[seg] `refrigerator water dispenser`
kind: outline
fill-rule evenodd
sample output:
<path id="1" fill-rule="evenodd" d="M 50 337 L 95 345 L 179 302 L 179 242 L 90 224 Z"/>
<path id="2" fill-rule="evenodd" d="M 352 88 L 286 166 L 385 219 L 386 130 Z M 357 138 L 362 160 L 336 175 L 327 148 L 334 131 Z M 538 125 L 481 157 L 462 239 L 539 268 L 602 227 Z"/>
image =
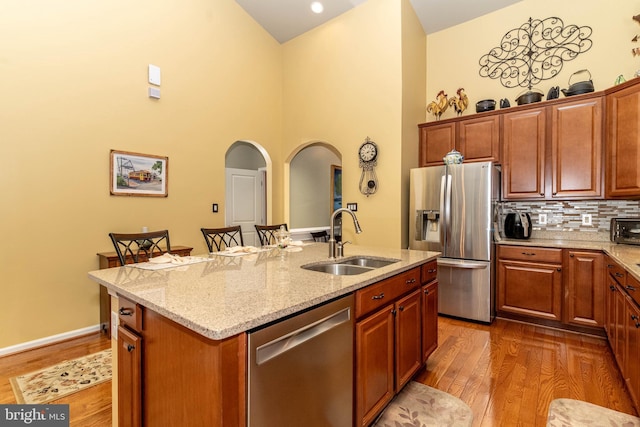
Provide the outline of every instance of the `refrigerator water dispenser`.
<path id="1" fill-rule="evenodd" d="M 416 233 L 415 240 L 431 242 L 439 242 L 440 236 L 440 232 L 439 223 L 440 215 L 439 211 L 429 210 L 416 210 Z"/>

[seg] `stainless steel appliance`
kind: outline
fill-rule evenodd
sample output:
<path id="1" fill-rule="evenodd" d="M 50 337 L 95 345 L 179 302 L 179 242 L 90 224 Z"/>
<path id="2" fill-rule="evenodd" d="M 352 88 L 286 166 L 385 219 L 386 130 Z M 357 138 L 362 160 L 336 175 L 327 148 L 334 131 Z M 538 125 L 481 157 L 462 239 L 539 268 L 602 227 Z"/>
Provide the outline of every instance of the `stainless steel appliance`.
<path id="1" fill-rule="evenodd" d="M 611 241 L 617 243 L 640 245 L 640 216 L 635 218 L 612 218 L 610 226 L 610 233 Z"/>
<path id="2" fill-rule="evenodd" d="M 528 239 L 531 237 L 532 229 L 532 222 L 529 213 L 509 213 L 505 215 L 504 229 L 505 237 L 516 239 Z"/>
<path id="3" fill-rule="evenodd" d="M 249 333 L 248 338 L 249 357 L 248 362 L 248 427 L 319 426 L 353 426 L 353 387 L 354 297 L 350 295 Z"/>
<path id="4" fill-rule="evenodd" d="M 487 323 L 491 323 L 495 315 L 495 276 L 493 232 L 496 227 L 496 203 L 499 198 L 499 171 L 490 161 L 412 169 L 410 176 L 410 249 L 438 251 L 443 254 L 438 260 L 439 299 L 438 297 L 439 313 Z"/>

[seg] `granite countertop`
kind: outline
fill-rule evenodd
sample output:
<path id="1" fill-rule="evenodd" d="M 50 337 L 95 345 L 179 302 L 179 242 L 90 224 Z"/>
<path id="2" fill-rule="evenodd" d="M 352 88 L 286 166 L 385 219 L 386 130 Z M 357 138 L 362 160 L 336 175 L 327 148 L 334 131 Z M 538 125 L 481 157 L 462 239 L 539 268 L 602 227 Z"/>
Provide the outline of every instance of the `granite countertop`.
<path id="1" fill-rule="evenodd" d="M 534 232 L 531 239 L 527 240 L 507 239 L 502 239 L 498 244 L 559 248 L 581 249 L 588 250 L 598 250 L 602 251 L 610 256 L 638 280 L 640 280 L 640 250 L 640 246 L 621 244 L 617 244 L 610 241 L 607 233 L 538 233 Z"/>
<path id="2" fill-rule="evenodd" d="M 345 259 L 357 255 L 399 259 L 399 262 L 358 275 L 340 276 L 306 270 L 299 267 L 311 263 L 328 261 L 328 243 L 311 243 L 302 247 L 273 250 L 240 256 L 202 255 L 207 261 L 157 270 L 146 270 L 131 266 L 111 268 L 89 272 L 89 278 L 105 286 L 112 293 L 119 294 L 172 320 L 206 337 L 218 340 L 252 329 L 351 292 L 422 264 L 437 257 L 440 253 L 412 250 L 394 249 L 349 245 L 345 250 Z"/>

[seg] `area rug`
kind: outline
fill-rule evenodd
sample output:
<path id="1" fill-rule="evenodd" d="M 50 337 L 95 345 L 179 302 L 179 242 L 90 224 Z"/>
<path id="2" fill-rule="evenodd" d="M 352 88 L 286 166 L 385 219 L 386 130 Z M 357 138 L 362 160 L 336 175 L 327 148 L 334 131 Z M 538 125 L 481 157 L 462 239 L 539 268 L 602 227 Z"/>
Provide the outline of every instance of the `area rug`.
<path id="1" fill-rule="evenodd" d="M 459 398 L 417 382 L 408 383 L 400 393 L 395 397 L 376 422 L 374 427 L 422 427 L 426 426 L 453 427 L 468 427 L 472 425 L 473 417 L 471 409 Z"/>
<path id="2" fill-rule="evenodd" d="M 18 404 L 43 404 L 60 398 L 106 381 L 110 380 L 112 375 L 112 362 L 111 348 L 100 352 L 81 357 L 76 359 L 65 361 L 59 364 L 37 371 L 14 377 L 10 381 Z"/>
<path id="3" fill-rule="evenodd" d="M 591 403 L 577 400 L 564 398 L 560 398 L 552 401 L 549 407 L 547 423 L 547 427 L 564 427 L 568 426 L 577 427 L 640 427 L 640 418 L 596 405 Z"/>

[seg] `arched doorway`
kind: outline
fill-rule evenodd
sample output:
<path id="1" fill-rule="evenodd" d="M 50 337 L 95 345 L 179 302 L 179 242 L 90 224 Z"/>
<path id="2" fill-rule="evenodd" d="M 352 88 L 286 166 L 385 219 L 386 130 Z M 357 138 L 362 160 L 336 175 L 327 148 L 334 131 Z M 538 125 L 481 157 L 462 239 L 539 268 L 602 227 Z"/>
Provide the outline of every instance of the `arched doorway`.
<path id="1" fill-rule="evenodd" d="M 270 186 L 268 177 L 270 176 L 271 164 L 269 156 L 261 146 L 251 141 L 236 141 L 230 146 L 225 156 L 225 226 L 241 225 L 244 245 L 261 246 L 253 225 L 267 223 L 268 218 L 267 207 L 270 194 Z"/>

